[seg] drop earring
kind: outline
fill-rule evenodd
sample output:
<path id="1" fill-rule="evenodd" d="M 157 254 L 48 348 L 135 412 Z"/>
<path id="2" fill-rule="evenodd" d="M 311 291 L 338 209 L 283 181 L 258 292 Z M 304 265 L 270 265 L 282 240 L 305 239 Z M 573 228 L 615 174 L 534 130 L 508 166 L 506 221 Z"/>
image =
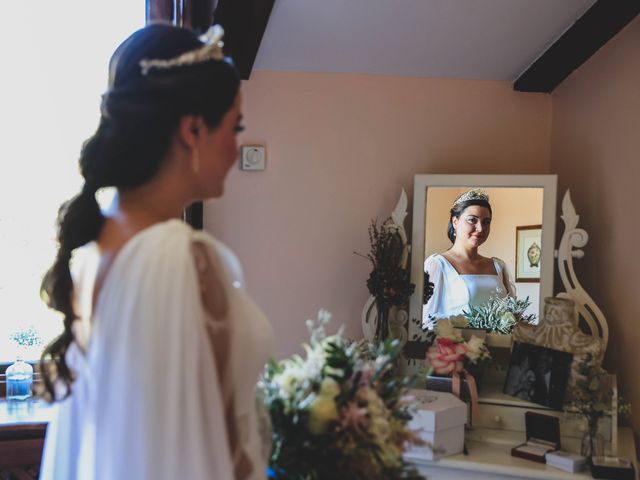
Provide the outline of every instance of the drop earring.
<path id="1" fill-rule="evenodd" d="M 197 148 L 194 148 L 192 152 L 191 164 L 193 173 L 197 173 L 200 171 L 200 167 L 199 152 Z"/>

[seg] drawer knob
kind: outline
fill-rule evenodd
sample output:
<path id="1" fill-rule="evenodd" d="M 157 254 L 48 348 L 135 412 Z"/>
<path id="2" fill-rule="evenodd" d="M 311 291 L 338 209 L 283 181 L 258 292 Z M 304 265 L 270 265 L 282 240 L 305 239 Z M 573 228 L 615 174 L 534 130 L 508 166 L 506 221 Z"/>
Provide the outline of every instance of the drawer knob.
<path id="1" fill-rule="evenodd" d="M 502 420 L 501 416 L 497 415 L 496 414 L 493 418 L 494 422 L 497 423 L 501 423 L 502 421 Z"/>

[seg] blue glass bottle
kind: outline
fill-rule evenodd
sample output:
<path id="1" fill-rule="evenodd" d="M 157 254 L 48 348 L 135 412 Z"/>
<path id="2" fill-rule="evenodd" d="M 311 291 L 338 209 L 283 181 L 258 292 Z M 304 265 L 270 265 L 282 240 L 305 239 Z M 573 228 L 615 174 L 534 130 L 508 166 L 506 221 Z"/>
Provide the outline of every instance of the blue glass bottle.
<path id="1" fill-rule="evenodd" d="M 23 361 L 21 356 L 18 356 L 16 362 L 7 368 L 6 373 L 6 394 L 7 400 L 14 400 L 19 401 L 28 399 L 32 396 L 33 368 L 31 365 Z"/>

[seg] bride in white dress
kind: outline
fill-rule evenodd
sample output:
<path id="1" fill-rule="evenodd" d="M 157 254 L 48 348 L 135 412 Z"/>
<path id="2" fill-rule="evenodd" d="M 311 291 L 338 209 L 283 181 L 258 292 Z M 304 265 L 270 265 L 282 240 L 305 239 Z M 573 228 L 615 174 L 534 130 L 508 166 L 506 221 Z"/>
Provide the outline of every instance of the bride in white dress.
<path id="1" fill-rule="evenodd" d="M 496 257 L 488 258 L 479 254 L 478 249 L 487 239 L 490 232 L 492 213 L 488 195 L 482 190 L 473 189 L 462 194 L 452 205 L 448 230 L 448 236 L 453 245 L 447 252 L 432 254 L 425 260 L 424 270 L 429 276 L 429 281 L 433 283 L 433 294 L 424 307 L 422 325 L 424 329 L 431 329 L 439 319 L 457 320 L 462 316 L 462 312 L 470 305 L 479 306 L 494 297 L 516 296 L 516 290 L 512 275 L 504 261 Z"/>
<path id="2" fill-rule="evenodd" d="M 224 180 L 237 155 L 236 135 L 241 129 L 239 78 L 234 67 L 222 56 L 219 30 L 211 30 L 201 41 L 190 30 L 157 24 L 136 32 L 117 49 L 111 61 L 109 89 L 103 98 L 101 122 L 96 133 L 83 147 L 79 165 L 86 182 L 82 192 L 62 208 L 59 219 L 59 254 L 43 281 L 43 297 L 64 316 L 64 333 L 47 347 L 42 360 L 47 393 L 58 402 L 57 416 L 48 426 L 40 478 L 46 480 L 97 479 L 263 479 L 266 475 L 266 456 L 253 389 L 271 350 L 272 330 L 264 316 L 247 295 L 239 263 L 233 252 L 206 233 L 195 231 L 176 218 L 193 201 L 222 195 Z M 110 212 L 103 216 L 94 196 L 97 189 L 115 185 L 119 195 Z"/>

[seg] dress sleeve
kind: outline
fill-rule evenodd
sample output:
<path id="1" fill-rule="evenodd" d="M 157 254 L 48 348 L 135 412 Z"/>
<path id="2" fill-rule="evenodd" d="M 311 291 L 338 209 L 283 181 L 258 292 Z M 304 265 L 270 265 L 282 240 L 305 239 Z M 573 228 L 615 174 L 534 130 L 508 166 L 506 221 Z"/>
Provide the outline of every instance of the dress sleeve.
<path id="1" fill-rule="evenodd" d="M 246 451 L 246 447 L 240 439 L 241 435 L 236 421 L 237 415 L 235 404 L 236 400 L 232 380 L 228 374 L 230 367 L 231 326 L 228 321 L 229 303 L 228 293 L 225 286 L 230 280 L 214 246 L 201 240 L 195 240 L 192 245 L 194 257 L 198 274 L 202 302 L 208 317 L 207 332 L 216 360 L 216 365 L 220 379 L 225 407 L 225 417 L 229 444 L 233 460 L 236 479 L 248 478 L 254 468 Z"/>
<path id="2" fill-rule="evenodd" d="M 424 270 L 429 276 L 429 281 L 434 284 L 433 294 L 427 303 L 423 307 L 423 311 L 422 326 L 423 330 L 429 329 L 433 329 L 438 318 L 442 316 L 442 309 L 445 299 L 445 281 L 443 269 L 441 264 L 435 256 L 436 255 L 432 255 L 425 260 L 424 266 Z"/>
<path id="3" fill-rule="evenodd" d="M 93 379 L 91 397 L 95 409 L 89 417 L 83 438 L 87 440 L 81 455 L 81 464 L 91 472 L 83 478 L 105 479 L 120 478 L 152 479 L 177 478 L 236 478 L 226 416 L 228 411 L 225 395 L 225 352 L 215 352 L 207 327 L 209 319 L 204 303 L 189 228 L 174 224 L 128 249 L 125 258 L 117 259 L 104 286 L 96 309 L 89 358 Z"/>
<path id="4" fill-rule="evenodd" d="M 502 259 L 497 259 L 499 264 L 501 268 L 501 274 L 503 282 L 506 288 L 509 295 L 515 298 L 516 296 L 516 287 L 514 279 L 510 270 L 506 263 Z"/>

